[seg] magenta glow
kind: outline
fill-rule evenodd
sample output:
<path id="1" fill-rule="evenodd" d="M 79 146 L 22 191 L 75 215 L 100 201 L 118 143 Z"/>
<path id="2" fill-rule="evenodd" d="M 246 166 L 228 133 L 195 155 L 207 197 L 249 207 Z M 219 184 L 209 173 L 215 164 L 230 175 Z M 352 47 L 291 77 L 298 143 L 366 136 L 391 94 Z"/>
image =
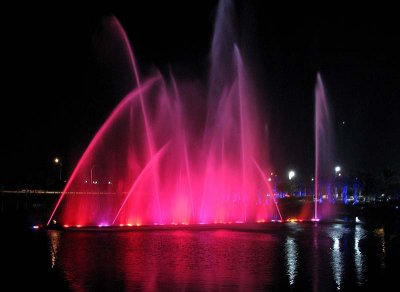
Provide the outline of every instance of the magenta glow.
<path id="1" fill-rule="evenodd" d="M 121 25 L 116 18 L 109 18 L 108 25 L 126 49 L 135 87 L 116 107 L 93 138 L 73 172 L 49 220 L 54 217 L 65 226 L 106 226 L 105 222 L 115 226 L 132 226 L 174 224 L 186 225 L 219 222 L 262 222 L 278 219 L 282 221 L 271 187 L 264 173 L 269 173 L 271 169 L 267 158 L 268 146 L 264 132 L 265 124 L 260 113 L 255 89 L 252 84 L 252 77 L 244 61 L 231 25 L 232 7 L 229 1 L 221 1 L 218 10 L 214 36 L 212 44 L 209 80 L 207 86 L 195 80 L 180 80 L 172 75 L 165 79 L 158 71 L 146 77 L 140 76 L 129 41 Z"/>

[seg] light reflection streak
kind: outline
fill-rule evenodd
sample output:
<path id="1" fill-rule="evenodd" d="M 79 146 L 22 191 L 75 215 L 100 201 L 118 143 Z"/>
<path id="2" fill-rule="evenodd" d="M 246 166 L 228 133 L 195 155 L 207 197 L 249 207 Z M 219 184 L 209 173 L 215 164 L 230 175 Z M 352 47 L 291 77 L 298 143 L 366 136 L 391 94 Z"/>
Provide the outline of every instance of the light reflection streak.
<path id="1" fill-rule="evenodd" d="M 334 243 L 332 251 L 332 261 L 334 277 L 338 290 L 340 290 L 342 279 L 342 264 L 343 260 L 342 255 L 340 251 L 340 243 L 339 238 L 335 237 L 334 239 L 333 237 Z"/>
<path id="2" fill-rule="evenodd" d="M 355 234 L 354 239 L 355 237 L 354 248 L 354 256 L 356 272 L 357 281 L 359 285 L 362 284 L 364 277 L 364 256 L 361 251 L 359 245 L 360 240 L 364 237 L 366 232 L 365 231 L 360 225 L 356 225 L 355 230 Z"/>
<path id="3" fill-rule="evenodd" d="M 293 285 L 298 272 L 297 270 L 298 262 L 298 249 L 295 241 L 292 237 L 288 236 L 286 239 L 285 246 L 285 252 L 287 267 L 287 274 L 289 278 L 289 285 Z"/>
<path id="4" fill-rule="evenodd" d="M 318 277 L 319 266 L 318 259 L 319 248 L 318 241 L 318 224 L 315 223 L 314 225 L 313 232 L 313 261 L 314 265 L 313 266 L 313 282 L 312 280 L 313 286 L 313 291 L 318 291 L 319 282 Z"/>
<path id="5" fill-rule="evenodd" d="M 60 243 L 60 232 L 58 231 L 51 231 L 47 234 L 49 234 L 50 247 L 51 263 L 51 268 L 53 269 L 55 266 L 57 259 L 58 251 Z"/>
<path id="6" fill-rule="evenodd" d="M 382 228 L 376 229 L 374 230 L 374 234 L 380 239 L 381 245 L 381 255 L 380 260 L 381 268 L 384 269 L 386 268 L 385 261 L 386 253 L 385 236 L 385 231 L 383 227 Z"/>
<path id="7" fill-rule="evenodd" d="M 335 281 L 337 290 L 341 289 L 343 273 L 344 271 L 344 267 L 343 254 L 340 249 L 340 240 L 345 232 L 344 227 L 340 225 L 336 225 L 328 232 L 330 236 L 333 241 L 333 247 L 331 250 L 331 261 L 334 279 Z"/>

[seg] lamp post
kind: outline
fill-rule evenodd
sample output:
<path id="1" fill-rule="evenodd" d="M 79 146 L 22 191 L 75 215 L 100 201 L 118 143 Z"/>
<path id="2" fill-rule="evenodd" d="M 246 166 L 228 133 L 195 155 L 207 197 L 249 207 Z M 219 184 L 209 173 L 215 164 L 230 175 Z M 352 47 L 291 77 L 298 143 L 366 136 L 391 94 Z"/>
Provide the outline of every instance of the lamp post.
<path id="1" fill-rule="evenodd" d="M 338 177 L 342 176 L 341 175 L 341 167 L 340 166 L 337 166 L 334 168 L 335 172 L 335 178 Z"/>
<path id="2" fill-rule="evenodd" d="M 290 182 L 288 186 L 289 190 L 288 191 L 293 195 L 295 195 L 296 191 L 296 184 L 294 182 Z M 288 176 L 289 181 L 293 181 L 292 180 L 296 175 L 295 171 L 291 170 L 290 171 L 289 169 Z"/>
<path id="3" fill-rule="evenodd" d="M 90 173 L 90 183 L 93 184 L 93 170 L 95 166 L 94 164 L 91 168 Z"/>
<path id="4" fill-rule="evenodd" d="M 54 159 L 54 163 L 58 165 L 59 165 L 59 180 L 62 181 L 62 164 L 61 160 L 57 157 Z"/>
<path id="5" fill-rule="evenodd" d="M 341 167 L 339 166 L 335 166 L 334 171 L 335 169 L 335 180 L 334 178 L 335 184 L 335 194 L 337 199 L 339 197 L 338 192 L 338 188 L 339 182 L 338 177 L 342 176 L 341 175 Z M 342 199 L 344 200 L 343 201 L 347 202 L 347 197 Z"/>

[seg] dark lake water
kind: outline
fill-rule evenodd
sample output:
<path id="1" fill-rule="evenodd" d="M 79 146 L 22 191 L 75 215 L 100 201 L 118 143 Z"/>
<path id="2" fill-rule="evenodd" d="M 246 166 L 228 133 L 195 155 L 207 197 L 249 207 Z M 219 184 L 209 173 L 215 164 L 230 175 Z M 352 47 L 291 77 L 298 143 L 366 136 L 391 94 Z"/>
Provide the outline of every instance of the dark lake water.
<path id="1" fill-rule="evenodd" d="M 305 291 L 365 290 L 388 287 L 389 284 L 396 283 L 400 274 L 397 270 L 399 263 L 399 240 L 382 227 L 359 224 L 332 224 L 289 223 L 285 224 L 269 224 L 258 230 L 227 230 L 221 229 L 199 230 L 161 230 L 125 232 L 111 231 L 105 232 L 67 231 L 15 232 L 3 237 L 3 252 L 2 263 L 6 271 L 1 282 L 4 288 L 11 283 L 15 289 L 24 286 L 41 289 L 85 291 L 154 291 L 158 290 L 171 291 L 280 291 L 300 290 Z M 12 275 L 18 276 L 16 281 L 12 279 Z"/>

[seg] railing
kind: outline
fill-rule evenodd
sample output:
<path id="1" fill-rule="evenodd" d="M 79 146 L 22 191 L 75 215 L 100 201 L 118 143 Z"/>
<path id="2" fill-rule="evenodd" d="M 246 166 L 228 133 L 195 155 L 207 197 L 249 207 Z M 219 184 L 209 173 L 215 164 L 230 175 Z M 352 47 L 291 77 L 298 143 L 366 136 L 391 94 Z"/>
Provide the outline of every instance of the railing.
<path id="1" fill-rule="evenodd" d="M 25 189 L 21 190 L 0 190 L 0 194 L 6 194 L 25 195 L 59 195 L 63 192 L 61 191 L 40 190 L 34 189 Z M 128 192 L 118 192 L 120 193 L 113 192 L 109 192 L 89 191 L 74 191 L 76 192 L 74 192 L 70 191 L 65 193 L 69 195 L 75 195 L 73 194 L 80 195 L 85 195 L 83 194 L 94 195 L 96 194 L 101 195 L 110 195 L 125 194 Z"/>

